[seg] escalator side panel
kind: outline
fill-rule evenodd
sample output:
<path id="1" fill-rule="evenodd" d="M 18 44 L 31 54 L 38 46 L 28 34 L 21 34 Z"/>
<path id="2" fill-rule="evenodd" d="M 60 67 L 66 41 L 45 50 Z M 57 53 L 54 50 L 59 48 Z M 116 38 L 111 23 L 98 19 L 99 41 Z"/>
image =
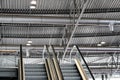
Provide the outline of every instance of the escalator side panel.
<path id="1" fill-rule="evenodd" d="M 88 80 L 87 76 L 79 60 L 80 59 L 75 59 L 75 62 L 80 75 L 81 75 L 82 79 L 84 80 Z"/>
<path id="2" fill-rule="evenodd" d="M 47 59 L 45 59 L 45 66 L 48 79 L 48 80 L 52 80 L 51 77 L 49 68 Z"/>

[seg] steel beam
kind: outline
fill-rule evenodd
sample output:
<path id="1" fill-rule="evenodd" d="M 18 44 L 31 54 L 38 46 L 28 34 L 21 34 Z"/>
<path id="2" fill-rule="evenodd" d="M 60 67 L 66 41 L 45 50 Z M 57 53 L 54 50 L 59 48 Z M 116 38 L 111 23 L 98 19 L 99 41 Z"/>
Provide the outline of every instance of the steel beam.
<path id="1" fill-rule="evenodd" d="M 114 65 L 115 67 L 115 64 L 104 62 L 100 63 L 88 63 L 89 67 L 95 66 L 102 66 L 100 67 L 105 66 L 106 66 L 107 69 L 108 63 L 110 65 Z M 120 65 L 120 61 L 119 64 L 117 65 Z M 100 64 L 101 65 L 99 65 L 99 64 Z M 117 69 L 117 68 L 116 67 L 116 69 Z"/>
<path id="2" fill-rule="evenodd" d="M 60 24 L 62 25 L 56 24 L 40 24 L 38 23 L 36 24 L 32 23 L 34 24 L 24 23 L 0 23 L 0 26 L 9 27 L 29 27 L 27 26 L 32 27 L 49 27 L 47 28 L 55 26 L 53 27 L 63 27 L 64 29 L 65 25 Z"/>
<path id="3" fill-rule="evenodd" d="M 93 53 L 91 52 L 97 53 L 98 52 L 97 56 L 99 54 L 105 54 L 102 52 L 107 52 L 109 54 L 114 54 L 112 52 L 118 51 L 117 52 L 118 55 L 120 51 L 120 47 L 79 47 L 81 50 L 81 52 L 85 52 L 89 51 L 90 53 L 89 54 Z M 17 45 L 10 44 L 6 45 L 1 45 L 0 49 L 2 50 L 6 50 L 6 48 L 10 50 L 19 50 L 19 44 Z M 36 45 L 38 46 L 33 45 L 31 46 L 29 46 L 30 51 L 31 50 L 38 50 L 43 51 L 43 46 L 45 45 Z M 62 51 L 65 49 L 62 47 L 58 46 L 54 46 L 56 48 L 54 49 L 58 51 Z M 23 46 L 23 50 L 26 50 L 28 47 L 28 46 L 24 45 Z M 72 47 L 70 47 L 69 46 L 68 51 L 71 51 Z M 75 51 L 76 53 L 76 50 Z"/>
<path id="4" fill-rule="evenodd" d="M 97 68 L 93 67 L 92 69 L 91 67 L 91 72 L 92 70 L 93 74 L 104 74 L 102 73 L 106 74 L 104 73 L 110 74 L 111 69 L 106 68 L 108 67 L 98 68 L 100 67 Z M 120 74 L 120 70 L 119 69 L 117 73 Z M 113 71 L 115 71 L 115 68 L 113 68 Z"/>
<path id="5" fill-rule="evenodd" d="M 120 32 L 116 32 L 110 33 L 106 32 L 108 33 L 85 33 L 75 34 L 74 33 L 73 38 L 77 38 L 90 37 L 99 37 L 112 36 L 120 36 Z M 52 34 L 52 37 L 51 34 L 28 34 L 27 35 L 29 35 L 29 38 L 63 38 L 61 37 L 64 35 L 60 34 Z M 5 34 L 1 34 L 1 38 L 28 38 L 26 35 L 26 34 Z M 95 36 L 95 34 L 96 34 L 96 35 Z"/>
<path id="6" fill-rule="evenodd" d="M 35 14 L 71 14 L 69 13 L 73 14 L 74 12 L 74 10 L 66 9 L 35 9 L 29 10 L 31 9 L 9 9 L 5 8 L 7 9 L 0 9 L 0 12 L 6 14 L 4 13 L 8 14 L 6 13 L 13 14 L 30 14 L 28 13 Z M 98 8 L 94 8 L 96 9 L 86 9 L 84 13 L 90 14 L 93 13 L 105 13 L 116 12 L 120 12 L 120 8 L 100 8 L 102 9 Z M 81 13 L 82 9 L 76 9 L 75 12 L 76 14 L 79 10 Z"/>

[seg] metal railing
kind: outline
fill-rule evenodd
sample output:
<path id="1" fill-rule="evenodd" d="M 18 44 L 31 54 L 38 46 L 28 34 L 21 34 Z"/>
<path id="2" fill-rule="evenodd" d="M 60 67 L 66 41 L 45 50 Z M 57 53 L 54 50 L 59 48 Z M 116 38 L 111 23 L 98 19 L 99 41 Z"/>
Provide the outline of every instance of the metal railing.
<path id="1" fill-rule="evenodd" d="M 82 61 L 85 66 L 83 66 L 87 68 L 85 69 L 87 69 L 89 74 L 93 80 L 95 80 L 95 79 L 88 65 L 81 52 L 78 46 L 77 45 L 75 46 L 79 54 L 80 59 L 79 57 L 80 61 Z"/>
<path id="2" fill-rule="evenodd" d="M 77 59 L 78 62 L 79 61 L 80 66 L 82 63 L 82 66 L 85 72 L 85 75 L 86 73 L 88 78 L 92 78 L 92 80 L 96 80 L 95 79 L 88 65 L 81 52 L 78 46 L 76 45 L 74 46 L 73 47 L 71 50 L 70 55 L 69 53 L 69 58 L 65 58 L 64 56 L 64 59 L 62 59 L 61 63 L 67 63 L 65 62 L 70 63 L 74 63 L 75 61 L 73 60 Z M 73 58 L 72 54 L 74 51 L 75 49 L 76 54 L 75 52 L 76 56 L 75 55 L 73 59 L 72 56 Z M 78 59 L 79 59 L 80 60 L 78 60 Z M 84 66 L 83 67 L 83 65 L 84 65 Z"/>
<path id="3" fill-rule="evenodd" d="M 53 60 L 54 64 L 58 77 L 59 80 L 63 80 L 63 77 L 60 67 L 57 57 L 56 53 L 53 46 L 51 46 L 51 47 L 53 51 Z"/>
<path id="4" fill-rule="evenodd" d="M 23 56 L 22 49 L 22 45 L 20 45 L 20 53 L 19 66 L 19 80 L 25 80 L 25 73 L 24 70 L 25 72 L 24 67 Z"/>
<path id="5" fill-rule="evenodd" d="M 18 62 L 18 56 L 16 55 L 0 55 L 0 68 L 17 68 Z"/>
<path id="6" fill-rule="evenodd" d="M 49 69 L 49 65 L 48 62 L 50 62 L 46 59 L 45 58 L 45 63 L 46 71 L 48 79 L 48 80 L 52 80 L 51 76 L 50 72 L 51 73 Z"/>
<path id="7" fill-rule="evenodd" d="M 38 57 L 37 58 L 35 57 L 35 58 L 29 58 L 29 57 L 25 57 L 23 58 L 23 55 L 22 55 L 22 45 L 20 45 L 20 59 L 19 59 L 19 80 L 25 80 L 25 69 L 24 69 L 24 64 L 45 64 L 46 72 L 47 72 L 47 77 L 48 77 L 48 80 L 58 80 L 55 78 L 56 76 L 54 74 L 56 73 L 53 72 L 54 71 L 54 68 L 53 69 L 52 63 L 50 58 L 50 54 L 46 60 L 45 58 L 39 58 Z M 54 75 L 54 78 L 53 75 Z M 52 77 L 51 77 L 52 76 Z"/>
<path id="8" fill-rule="evenodd" d="M 53 59 L 49 50 L 48 46 L 46 44 L 46 49 L 48 53 L 48 59 L 47 59 L 50 72 L 52 80 L 58 80 L 57 72 L 56 72 L 54 64 Z"/>
<path id="9" fill-rule="evenodd" d="M 24 64 L 44 64 L 45 63 L 45 59 L 41 58 L 23 58 L 24 62 Z"/>

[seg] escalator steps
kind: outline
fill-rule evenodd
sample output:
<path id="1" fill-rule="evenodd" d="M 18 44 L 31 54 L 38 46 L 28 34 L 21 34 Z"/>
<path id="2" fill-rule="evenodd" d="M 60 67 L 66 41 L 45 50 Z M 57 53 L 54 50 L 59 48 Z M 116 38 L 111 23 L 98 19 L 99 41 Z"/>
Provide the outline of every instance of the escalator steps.
<path id="1" fill-rule="evenodd" d="M 61 64 L 60 66 L 63 76 L 64 80 L 82 80 L 76 67 L 75 64 Z"/>
<path id="2" fill-rule="evenodd" d="M 45 68 L 45 64 L 25 64 L 25 80 L 47 80 L 47 74 Z"/>

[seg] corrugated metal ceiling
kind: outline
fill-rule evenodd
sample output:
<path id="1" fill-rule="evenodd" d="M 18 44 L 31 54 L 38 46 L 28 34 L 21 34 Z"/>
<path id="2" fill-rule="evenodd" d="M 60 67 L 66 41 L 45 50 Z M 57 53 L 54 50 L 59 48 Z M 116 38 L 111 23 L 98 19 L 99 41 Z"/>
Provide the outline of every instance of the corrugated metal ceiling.
<path id="1" fill-rule="evenodd" d="M 69 9 L 73 8 L 74 4 L 73 6 L 73 0 L 37 0 L 37 9 Z M 119 0 L 90 0 L 88 5 L 87 8 L 93 8 L 91 9 L 96 8 L 119 8 L 120 5 L 119 2 L 120 4 Z M 0 1 L 2 5 L 2 8 L 6 8 L 11 9 L 9 8 L 18 9 L 28 9 L 30 5 L 31 0 L 2 0 Z M 76 2 L 76 6 L 80 8 L 80 7 L 82 3 L 82 1 L 85 1 L 83 0 L 75 0 Z"/>
<path id="2" fill-rule="evenodd" d="M 50 44 L 59 45 L 60 45 L 62 40 L 62 38 L 65 32 L 65 26 L 69 24 L 73 24 L 74 19 L 73 16 L 75 15 L 71 14 L 70 15 L 70 10 L 75 8 L 74 7 L 73 0 L 37 0 L 37 5 L 35 10 L 33 10 L 33 11 L 29 9 L 30 3 L 31 0 L 0 0 L 0 9 L 1 21 L 0 19 L 1 25 L 1 29 L 2 43 L 0 44 L 9 44 L 18 45 L 22 43 L 25 45 L 30 36 L 30 35 L 35 38 L 31 38 L 29 39 L 33 40 L 33 45 L 42 45 L 49 44 L 50 41 L 52 43 Z M 120 28 L 119 24 L 114 24 L 114 32 L 110 31 L 109 24 L 109 21 L 110 19 L 119 21 L 120 15 L 120 1 L 118 0 L 90 0 L 88 5 L 87 6 L 87 10 L 84 12 L 87 12 L 83 14 L 82 19 L 83 20 L 95 19 L 98 23 L 96 22 L 94 26 L 93 22 L 94 24 L 94 21 L 92 21 L 91 25 L 86 25 L 86 23 L 82 23 L 86 26 L 81 26 L 81 25 L 76 29 L 75 34 L 77 34 L 77 37 L 74 36 L 71 42 L 71 44 L 78 44 L 79 46 L 88 44 L 90 44 L 84 47 L 88 47 L 94 45 L 94 47 L 97 47 L 97 44 L 102 41 L 105 41 L 107 44 L 107 48 L 109 44 L 110 45 L 113 45 L 113 43 L 117 44 L 117 48 L 119 44 L 120 32 Z M 77 9 L 81 9 L 83 5 L 83 2 L 81 2 L 85 0 L 76 0 L 76 7 Z M 67 29 L 68 29 L 66 32 L 65 37 L 69 37 L 73 27 L 68 26 Z M 107 24 L 105 24 L 99 23 L 99 20 L 106 20 L 107 18 L 108 22 Z M 45 10 L 43 14 L 41 11 L 40 11 L 41 9 Z M 33 24 L 37 23 L 39 25 L 33 25 Z M 13 24 L 14 25 L 9 25 L 9 23 Z M 24 14 L 21 14 L 23 10 Z M 54 26 L 55 24 L 60 26 Z M 41 25 L 41 24 L 46 24 L 42 26 Z M 53 17 L 55 19 L 50 19 Z M 98 34 L 102 36 L 97 36 Z M 19 24 L 23 24 L 23 25 L 19 25 Z M 25 24 L 27 25 L 24 26 L 24 23 Z M 29 12 L 31 11 L 34 13 Z M 36 12 L 37 10 L 39 11 L 37 12 Z M 34 37 L 37 36 L 37 38 Z M 44 37 L 48 36 L 47 37 L 47 38 Z M 7 23 L 7 27 L 6 25 Z M 46 25 L 47 23 L 47 27 Z M 53 36 L 54 34 L 54 38 Z"/>

